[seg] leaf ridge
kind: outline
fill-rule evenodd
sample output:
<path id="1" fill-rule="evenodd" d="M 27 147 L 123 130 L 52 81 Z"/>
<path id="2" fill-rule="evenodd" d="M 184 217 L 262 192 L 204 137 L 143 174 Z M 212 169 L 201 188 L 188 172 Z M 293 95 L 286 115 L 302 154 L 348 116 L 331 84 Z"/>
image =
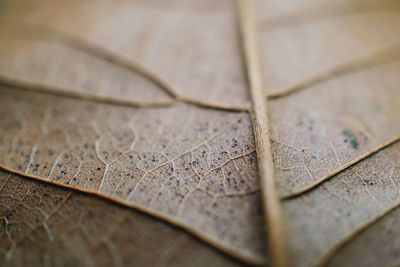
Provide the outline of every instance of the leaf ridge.
<path id="1" fill-rule="evenodd" d="M 89 54 L 103 59 L 104 60 L 140 74 L 159 85 L 162 90 L 168 95 L 173 98 L 176 98 L 178 94 L 175 89 L 164 81 L 153 72 L 140 64 L 131 61 L 119 56 L 119 55 L 97 44 L 93 43 L 78 35 L 73 33 L 50 26 L 30 21 L 16 21 L 8 19 L 5 21 L 22 28 L 28 27 L 29 31 L 25 31 L 23 35 L 16 35 L 20 38 L 36 38 L 40 36 L 48 41 L 53 42 L 82 51 Z M 52 35 L 45 35 L 49 32 Z"/>
<path id="2" fill-rule="evenodd" d="M 179 93 L 177 89 L 157 75 L 157 74 L 141 64 L 126 59 L 113 52 L 78 35 L 58 28 L 34 22 L 18 21 L 7 19 L 6 22 L 17 26 L 26 27 L 30 30 L 23 33 L 25 34 L 19 38 L 37 38 L 38 35 L 47 40 L 58 44 L 76 49 L 102 59 L 106 61 L 134 72 L 138 73 L 156 84 L 170 97 L 178 101 L 187 103 L 206 108 L 233 111 L 248 111 L 248 104 L 244 105 L 237 105 L 226 103 L 220 103 L 198 99 Z M 120 100 L 121 105 L 128 105 L 131 101 L 133 106 L 141 105 L 137 102 L 133 101 Z M 104 102 L 110 102 L 114 104 L 119 104 L 118 99 L 114 99 L 111 97 L 107 97 Z M 95 96 L 82 94 L 82 97 L 91 98 L 96 98 Z M 46 35 L 47 32 L 51 33 L 51 37 Z"/>
<path id="3" fill-rule="evenodd" d="M 264 263 L 264 259 L 255 259 L 254 257 L 243 254 L 234 249 L 215 238 L 203 233 L 203 231 L 190 227 L 188 225 L 173 217 L 135 203 L 115 197 L 102 194 L 102 193 L 96 190 L 77 187 L 60 182 L 53 179 L 35 175 L 11 168 L 0 162 L 0 168 L 10 173 L 20 175 L 20 176 L 40 181 L 80 192 L 101 198 L 114 203 L 134 209 L 158 219 L 162 220 L 168 223 L 176 226 L 191 234 L 197 238 L 206 242 L 218 250 L 239 260 L 252 265 L 260 265 Z"/>
<path id="4" fill-rule="evenodd" d="M 120 106 L 137 107 L 145 108 L 148 107 L 166 107 L 174 105 L 178 102 L 174 99 L 163 101 L 153 101 L 149 102 L 130 100 L 125 100 L 108 96 L 103 96 L 89 93 L 77 92 L 73 91 L 68 88 L 64 88 L 57 86 L 26 80 L 19 79 L 2 74 L 0 74 L 0 85 L 12 87 L 18 90 L 22 90 L 58 96 L 87 101 Z"/>
<path id="5" fill-rule="evenodd" d="M 215 242 L 216 243 L 215 247 L 233 255 L 238 253 L 237 249 L 235 249 L 228 243 L 222 242 L 208 233 L 204 233 L 204 230 L 195 229 L 191 229 L 192 227 L 187 222 L 183 222 L 174 216 L 157 211 L 152 208 L 148 208 L 139 204 L 132 203 L 129 199 L 124 199 L 112 196 L 112 197 L 100 192 L 94 188 L 90 189 L 84 189 L 66 185 L 63 186 L 66 187 L 91 194 L 108 199 L 114 202 L 122 204 L 129 207 L 136 208 L 141 211 L 148 213 L 153 216 L 166 221 L 179 227 L 183 225 L 185 230 L 191 233 L 204 241 L 209 242 L 213 247 Z M 236 117 L 225 127 L 223 127 L 217 132 L 212 135 L 204 141 L 191 150 L 198 148 L 203 144 L 212 139 L 215 138 L 228 129 L 245 117 L 248 117 L 247 113 L 236 114 L 232 117 Z M 31 175 L 24 172 L 24 168 L 17 171 L 14 169 L 0 164 L 0 168 L 3 166 L 5 170 L 19 174 L 25 177 L 29 177 L 43 181 L 60 185 L 62 185 L 62 182 L 54 180 L 54 178 L 50 178 L 42 175 L 40 180 L 37 175 Z M 245 253 L 247 252 L 241 253 L 240 252 L 237 258 L 252 264 L 260 264 L 264 260 L 260 257 Z M 242 157 L 254 153 L 254 148 L 249 152 L 243 151 Z M 253 192 L 246 192 L 245 196 L 256 192 L 254 189 Z M 232 154 L 229 161 L 234 159 Z M 179 157 L 186 153 L 184 153 L 177 156 Z M 234 195 L 228 195 L 233 197 Z"/>
<path id="6" fill-rule="evenodd" d="M 317 22 L 324 20 L 340 18 L 346 16 L 351 16 L 373 12 L 391 12 L 396 11 L 400 7 L 397 1 L 390 0 L 385 2 L 385 4 L 376 6 L 374 3 L 365 3 L 362 5 L 355 5 L 349 4 L 348 6 L 340 7 L 335 7 L 335 5 L 321 5 L 316 7 L 304 9 L 304 10 L 292 12 L 287 14 L 276 17 L 268 18 L 263 19 L 259 24 L 261 31 L 271 30 L 270 29 L 274 30 L 278 28 L 287 27 L 306 23 Z"/>
<path id="7" fill-rule="evenodd" d="M 398 204 L 394 205 L 383 211 L 381 213 L 374 217 L 369 220 L 365 221 L 365 223 L 359 226 L 355 229 L 347 236 L 339 241 L 328 251 L 323 255 L 322 256 L 319 261 L 315 266 L 316 267 L 320 267 L 327 266 L 332 259 L 333 261 L 333 257 L 342 249 L 353 239 L 361 234 L 373 225 L 381 220 L 400 206 L 400 203 L 396 203 Z"/>
<path id="8" fill-rule="evenodd" d="M 265 219 L 267 224 L 268 243 L 271 260 L 273 266 L 281 267 L 285 266 L 285 258 L 281 217 L 281 211 L 280 202 L 275 184 L 273 163 L 271 149 L 267 111 L 267 101 L 264 93 L 262 84 L 261 67 L 256 29 L 256 25 L 255 4 L 253 0 L 238 0 L 239 18 L 242 46 L 244 56 L 246 72 L 248 80 L 251 99 L 253 105 L 250 113 L 253 124 L 253 130 L 255 139 L 260 180 Z"/>
<path id="9" fill-rule="evenodd" d="M 400 42 L 395 42 L 372 51 L 364 55 L 353 58 L 337 65 L 310 76 L 300 81 L 298 81 L 289 86 L 276 91 L 275 93 L 271 93 L 266 96 L 270 99 L 277 99 L 288 96 L 303 90 L 309 89 L 313 86 L 335 78 L 336 77 L 344 75 L 361 70 L 371 68 L 391 62 L 396 61 L 400 59 Z"/>
<path id="10" fill-rule="evenodd" d="M 244 112 L 248 111 L 248 106 L 233 105 L 229 105 L 216 103 L 184 97 L 177 97 L 170 100 L 160 101 L 137 101 L 130 99 L 126 100 L 109 96 L 104 96 L 88 93 L 79 92 L 53 85 L 14 78 L 0 73 L 0 85 L 9 86 L 19 90 L 23 90 L 53 95 L 94 102 L 119 106 L 147 108 L 158 107 L 168 107 L 176 105 L 178 103 L 185 103 L 204 108 L 234 112 Z"/>
<path id="11" fill-rule="evenodd" d="M 384 149 L 390 146 L 395 144 L 400 141 L 400 134 L 397 134 L 392 137 L 361 155 L 357 157 L 338 168 L 334 170 L 330 173 L 323 177 L 306 186 L 300 190 L 282 195 L 280 199 L 286 200 L 294 198 L 306 193 L 315 189 L 338 174 L 342 172 L 360 162 L 370 157 Z"/>

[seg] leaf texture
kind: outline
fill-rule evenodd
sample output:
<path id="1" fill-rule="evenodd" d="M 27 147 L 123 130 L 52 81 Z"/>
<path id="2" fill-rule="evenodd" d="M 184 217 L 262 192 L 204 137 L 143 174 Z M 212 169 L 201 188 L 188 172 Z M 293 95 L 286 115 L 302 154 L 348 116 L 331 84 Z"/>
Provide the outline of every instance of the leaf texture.
<path id="1" fill-rule="evenodd" d="M 289 200 L 284 203 L 284 211 L 287 224 L 287 234 L 292 237 L 291 242 L 288 247 L 291 251 L 293 265 L 306 266 L 324 265 L 335 257 L 336 249 L 358 232 L 395 207 L 399 204 L 399 185 L 398 180 L 400 176 L 398 171 L 399 145 L 395 145 L 384 150 L 338 175 L 315 190 L 297 198 Z M 304 242 L 308 244 L 306 252 L 303 248 Z"/>
<path id="2" fill-rule="evenodd" d="M 366 241 L 357 243 L 357 236 L 398 205 L 398 180 L 399 136 L 398 105 L 399 95 L 398 84 L 399 60 L 398 29 L 400 7 L 397 1 L 348 1 L 329 3 L 322 1 L 298 1 L 293 6 L 277 1 L 259 1 L 259 8 L 262 12 L 259 28 L 261 39 L 261 49 L 264 56 L 264 75 L 267 93 L 270 97 L 271 107 L 273 149 L 277 180 L 283 200 L 282 205 L 289 266 L 325 266 L 331 264 L 338 266 L 377 266 L 371 259 L 360 254 L 361 249 L 368 246 Z M 387 245 L 380 253 L 389 253 L 395 249 L 394 240 L 390 237 Z M 380 265 L 392 266 L 395 257 L 384 260 L 380 256 Z"/>
<path id="3" fill-rule="evenodd" d="M 338 168 L 394 137 L 400 133 L 398 113 L 400 109 L 397 104 L 400 94 L 396 85 L 400 82 L 398 75 L 400 67 L 400 61 L 396 61 L 383 65 L 342 76 L 317 85 L 309 89 L 281 99 L 271 101 L 272 135 L 275 158 L 275 167 L 282 194 L 288 196 L 298 193 L 323 180 Z M 381 93 L 376 94 L 378 87 Z"/>
<path id="4" fill-rule="evenodd" d="M 167 103 L 171 101 L 170 91 L 160 90 L 160 82 L 148 78 L 146 74 L 138 73 L 136 66 L 123 65 L 110 62 L 109 58 L 100 57 L 87 52 L 88 48 L 84 46 L 78 47 L 70 40 L 62 41 L 51 37 L 39 31 L 35 34 L 21 27 L 5 27 L 1 42 L 3 54 L 1 66 L 2 73 L 10 77 L 21 79 L 28 79 L 34 82 L 52 85 L 77 93 L 94 94 L 105 97 L 112 97 L 116 99 L 128 98 L 135 103 Z M 110 88 L 114 88 L 110 93 Z M 98 75 L 102 73 L 107 75 Z"/>
<path id="5" fill-rule="evenodd" d="M 399 253 L 398 255 L 399 248 L 398 238 L 399 232 L 398 226 L 399 214 L 399 209 L 396 208 L 385 216 L 377 220 L 376 223 L 353 239 L 348 242 L 338 253 L 334 259 L 327 266 L 353 266 L 357 265 L 362 266 L 379 266 L 381 259 L 385 259 L 385 266 L 399 266 Z"/>
<path id="6" fill-rule="evenodd" d="M 264 258 L 263 218 L 259 203 L 257 165 L 250 116 L 245 112 L 234 112 L 222 106 L 187 100 L 180 95 L 191 95 L 191 89 L 187 88 L 187 93 L 167 94 L 172 87 L 136 65 L 121 60 L 122 56 L 115 56 L 104 50 L 95 47 L 69 33 L 30 24 L 23 26 L 6 26 L 3 50 L 5 57 L 2 75 L 7 78 L 1 87 L 2 111 L 2 130 L 1 165 L 11 171 L 103 196 L 124 204 L 147 212 L 187 229 L 203 239 L 226 251 L 250 262 L 262 262 Z M 231 71 L 228 75 L 245 76 L 240 65 L 223 62 L 233 66 L 240 71 Z M 134 101 L 131 106 L 125 107 L 114 102 L 122 101 L 131 95 Z M 14 80 L 29 82 L 35 90 L 26 90 L 25 83 L 15 85 Z M 234 90 L 241 89 L 244 96 L 248 89 L 236 82 Z M 138 6 L 140 12 L 154 12 L 152 8 Z M 230 9 L 221 13 L 221 21 L 230 16 Z M 181 19 L 181 12 L 173 13 L 171 19 Z M 185 70 L 192 71 L 185 67 L 184 77 L 194 76 Z M 232 54 L 233 60 L 240 60 L 240 55 Z M 208 53 L 208 43 L 200 52 Z M 103 78 L 97 79 L 99 73 L 108 73 Z M 212 28 L 225 33 L 225 27 Z M 160 105 L 167 96 L 171 101 Z M 114 93 L 114 86 L 123 89 Z M 106 103 L 112 95 L 113 103 Z M 201 61 L 209 56 L 201 55 Z M 130 9 L 135 12 L 137 4 Z M 182 75 L 179 69 L 175 75 Z M 203 96 L 213 96 L 202 92 Z M 214 72 L 219 73 L 217 65 Z"/>
<path id="7" fill-rule="evenodd" d="M 276 92 L 319 73 L 357 57 L 362 56 L 393 42 L 397 42 L 400 29 L 398 16 L 399 8 L 398 1 L 384 0 L 366 0 L 338 1 L 330 2 L 319 0 L 292 1 L 265 1 L 259 0 L 259 28 L 264 60 L 264 76 L 266 81 L 266 89 L 270 92 Z"/>
<path id="8" fill-rule="evenodd" d="M 32 1 L 14 5 L 0 35 L 0 100 L 0 164 L 6 170 L 101 196 L 148 213 L 181 227 L 220 249 L 250 263 L 267 263 L 264 236 L 267 231 L 269 257 L 273 266 L 394 266 L 399 263 L 396 220 L 398 216 L 399 197 L 400 121 L 399 115 L 400 25 L 400 5 L 398 1 L 359 0 L 330 2 L 318 0 L 286 1 L 256 0 L 256 14 L 245 13 L 253 1 L 240 1 L 241 6 L 232 1 L 119 1 L 115 2 L 71 1 L 62 4 L 43 0 L 40 5 Z"/>
<path id="9" fill-rule="evenodd" d="M 24 1 L 20 8 L 15 4 L 17 10 L 13 13 L 27 22 L 34 22 L 46 25 L 53 25 L 85 37 L 95 43 L 105 46 L 110 50 L 117 51 L 122 57 L 141 64 L 154 71 L 157 75 L 173 84 L 177 91 L 186 96 L 214 102 L 241 104 L 248 102 L 248 98 L 245 78 L 243 71 L 236 19 L 234 1 L 150 1 L 133 1 L 118 1 L 118 3 L 95 3 L 91 1 L 70 1 L 61 5 L 53 1 L 42 0 L 40 4 L 36 1 Z M 38 8 L 46 5 L 45 9 Z"/>
<path id="10" fill-rule="evenodd" d="M 2 220 L 0 250 L 0 262 L 1 266 L 138 266 L 203 266 L 209 264 L 216 266 L 240 266 L 242 265 L 214 251 L 189 235 L 146 216 L 140 213 L 87 195 L 34 181 L 27 180 L 19 176 L 0 171 L 0 178 L 1 199 L 0 214 Z M 158 257 L 146 252 L 154 247 L 158 249 Z"/>
<path id="11" fill-rule="evenodd" d="M 260 228 L 255 227 L 262 218 L 257 208 L 258 196 L 258 188 L 254 147 L 251 137 L 251 127 L 248 115 L 205 110 L 185 105 L 180 105 L 170 108 L 148 108 L 140 109 L 117 107 L 35 93 L 22 92 L 8 87 L 1 87 L 1 99 L 5 102 L 2 106 L 2 132 L 7 133 L 2 136 L 2 164 L 11 169 L 25 174 L 60 183 L 83 190 L 104 195 L 133 206 L 139 206 L 176 221 L 181 221 L 188 227 L 203 230 L 212 239 L 218 239 L 229 245 L 234 245 L 250 254 L 257 250 L 246 248 L 246 239 L 257 240 Z M 253 244 L 261 249 L 261 240 Z"/>

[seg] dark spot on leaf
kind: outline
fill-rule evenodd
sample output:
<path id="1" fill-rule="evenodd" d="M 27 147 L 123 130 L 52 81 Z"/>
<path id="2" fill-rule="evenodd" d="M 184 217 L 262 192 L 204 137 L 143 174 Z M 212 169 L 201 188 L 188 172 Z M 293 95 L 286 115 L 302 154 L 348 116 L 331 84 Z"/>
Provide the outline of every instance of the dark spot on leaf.
<path id="1" fill-rule="evenodd" d="M 359 146 L 359 144 L 357 140 L 355 135 L 354 135 L 352 131 L 348 130 L 344 130 L 343 129 L 342 134 L 346 139 L 345 138 L 344 142 L 347 143 L 349 139 L 350 143 L 350 144 L 353 149 L 357 149 Z"/>

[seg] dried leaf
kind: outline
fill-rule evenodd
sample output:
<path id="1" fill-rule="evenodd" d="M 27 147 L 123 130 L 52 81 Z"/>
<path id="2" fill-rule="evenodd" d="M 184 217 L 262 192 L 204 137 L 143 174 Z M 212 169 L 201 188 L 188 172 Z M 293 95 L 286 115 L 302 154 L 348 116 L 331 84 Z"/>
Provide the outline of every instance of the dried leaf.
<path id="1" fill-rule="evenodd" d="M 50 0 L 23 1 L 14 12 L 10 11 L 10 16 L 12 20 L 38 23 L 44 25 L 52 25 L 81 36 L 112 51 L 117 51 L 122 58 L 141 64 L 154 71 L 157 75 L 173 84 L 176 90 L 183 95 L 202 100 L 234 104 L 243 104 L 248 102 L 245 77 L 243 73 L 234 2 L 229 0 L 217 1 L 180 1 L 176 2 L 168 1 L 120 1 L 113 3 L 104 1 L 97 3 L 90 1 L 70 1 L 61 4 Z"/>
<path id="2" fill-rule="evenodd" d="M 212 38 L 216 31 L 229 35 L 223 39 L 235 39 L 237 35 L 232 20 L 236 17 L 230 8 L 215 14 L 199 14 L 197 20 L 209 23 L 209 16 L 222 24 L 209 32 L 197 31 L 196 23 L 187 24 L 178 36 L 184 36 L 188 32 L 207 43 L 195 43 L 205 49 L 188 49 L 188 59 L 199 57 L 196 67 L 180 69 L 185 63 L 180 63 L 172 76 L 195 77 L 206 88 L 215 91 L 207 82 L 215 82 L 211 76 L 218 74 L 215 86 L 226 94 L 225 86 L 231 88 L 230 96 L 241 101 L 242 106 L 234 107 L 237 103 L 220 101 L 217 94 L 211 95 L 197 88 L 186 87 L 174 80 L 166 82 L 154 73 L 164 73 L 150 64 L 156 71 L 149 71 L 139 63 L 133 63 L 74 34 L 36 24 L 13 22 L 5 27 L 2 50 L 5 59 L 1 66 L 3 78 L 0 91 L 2 102 L 0 127 L 3 132 L 0 161 L 2 166 L 10 171 L 102 196 L 146 212 L 182 227 L 203 239 L 237 257 L 250 262 L 263 262 L 265 256 L 262 214 L 259 203 L 259 188 L 254 144 L 250 118 L 246 112 L 247 88 L 237 79 L 244 80 L 245 75 L 238 63 L 222 61 L 218 64 L 228 64 L 229 68 L 223 67 L 223 71 L 219 71 L 219 65 L 212 69 L 208 69 L 209 59 L 221 48 L 214 48 L 210 42 L 221 45 Z M 233 61 L 241 61 L 240 51 L 229 48 L 240 46 L 236 41 L 227 43 L 223 49 Z M 129 5 L 131 12 L 142 12 L 159 20 L 160 11 L 155 12 L 152 8 Z M 172 12 L 159 26 L 176 19 L 191 19 L 192 16 Z M 160 54 L 170 55 L 171 48 L 167 45 L 160 48 L 157 64 L 164 60 Z M 192 73 L 197 68 L 205 69 L 205 76 Z M 126 9 L 125 5 L 117 8 L 122 12 Z M 168 26 L 162 34 L 169 35 Z M 203 99 L 195 97 L 200 91 Z M 195 45 L 183 39 L 184 44 Z M 185 4 L 183 8 L 190 8 L 190 4 Z M 120 88 L 114 95 L 114 87 Z M 226 27 L 234 29 L 226 31 Z"/>
<path id="3" fill-rule="evenodd" d="M 170 227 L 140 213 L 87 195 L 34 181 L 27 180 L 19 176 L 0 171 L 0 196 L 1 204 L 0 209 L 3 225 L 0 246 L 1 251 L 0 262 L 1 266 L 84 266 L 88 265 L 97 266 L 203 266 L 209 264 L 216 266 L 241 266 L 231 259 L 223 256 L 204 245 L 186 233 Z M 146 252 L 156 247 L 158 251 L 158 257 Z"/>
<path id="4" fill-rule="evenodd" d="M 264 75 L 267 92 L 270 96 L 273 148 L 276 176 L 283 199 L 282 207 L 285 229 L 288 266 L 324 266 L 331 262 L 337 266 L 376 266 L 373 261 L 369 262 L 359 254 L 353 258 L 354 249 L 367 248 L 367 242 L 345 247 L 349 242 L 377 220 L 399 205 L 399 174 L 398 169 L 400 129 L 399 113 L 400 109 L 398 103 L 400 96 L 398 75 L 400 68 L 399 18 L 400 6 L 398 1 L 348 1 L 329 3 L 322 1 L 298 1 L 294 6 L 283 4 L 279 1 L 259 2 L 262 13 L 260 21 L 261 49 L 264 56 Z M 373 255 L 381 260 L 379 265 L 391 266 L 393 258 Z M 335 255 L 340 249 L 349 250 L 346 258 L 341 253 Z M 380 252 L 387 253 L 394 250 L 388 246 Z"/>
<path id="5" fill-rule="evenodd" d="M 138 208 L 189 228 L 206 233 L 206 238 L 224 245 L 242 249 L 242 253 L 251 254 L 257 249 L 248 248 L 246 240 L 257 240 L 261 229 L 256 227 L 261 218 L 257 209 L 258 191 L 254 146 L 252 142 L 250 121 L 247 115 L 213 110 L 211 111 L 183 104 L 168 108 L 127 108 L 16 90 L 14 88 L 2 86 L 0 92 L 3 103 L 1 107 L 2 120 L 1 127 L 2 136 L 1 159 L 2 165 L 12 171 L 102 195 L 130 206 Z M 252 243 L 261 251 L 261 241 Z"/>
<path id="6" fill-rule="evenodd" d="M 395 222 L 399 206 L 400 152 L 399 84 L 400 52 L 399 1 L 361 0 L 328 2 L 319 0 L 287 1 L 257 1 L 255 11 L 252 1 L 242 0 L 236 8 L 233 1 L 118 1 L 114 3 L 92 1 L 59 3 L 43 0 L 24 3 L 10 12 L 13 19 L 5 23 L 0 37 L 1 121 L 0 165 L 9 171 L 95 194 L 146 212 L 186 229 L 216 247 L 250 263 L 265 262 L 264 230 L 268 232 L 269 255 L 273 266 L 369 266 L 398 264 Z M 263 223 L 263 206 L 267 224 Z"/>
<path id="7" fill-rule="evenodd" d="M 399 208 L 396 208 L 385 216 L 380 217 L 376 222 L 359 235 L 348 241 L 346 245 L 341 248 L 328 266 L 376 266 L 380 265 L 383 258 L 385 262 L 385 266 L 399 266 L 399 246 L 398 239 L 399 231 L 398 227 L 399 215 Z"/>
<path id="8" fill-rule="evenodd" d="M 334 1 L 330 2 L 319 0 L 308 0 L 298 1 L 288 4 L 289 1 L 272 0 L 268 1 L 258 0 L 260 41 L 262 45 L 265 84 L 268 91 L 272 93 L 278 92 L 301 81 L 355 58 L 361 57 L 371 52 L 394 42 L 398 42 L 398 36 L 400 32 L 400 22 L 398 18 L 400 7 L 397 0 L 370 0 Z"/>

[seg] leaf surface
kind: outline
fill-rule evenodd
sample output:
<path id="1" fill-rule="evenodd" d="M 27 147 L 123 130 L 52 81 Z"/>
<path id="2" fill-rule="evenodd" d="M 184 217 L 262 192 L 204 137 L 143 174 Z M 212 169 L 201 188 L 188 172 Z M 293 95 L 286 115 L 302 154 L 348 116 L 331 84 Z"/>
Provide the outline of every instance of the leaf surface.
<path id="1" fill-rule="evenodd" d="M 31 180 L 1 171 L 0 176 L 1 201 L 0 214 L 2 221 L 0 243 L 0 262 L 2 266 L 45 266 L 49 264 L 53 266 L 197 266 L 203 266 L 209 264 L 216 266 L 242 266 L 233 260 L 214 251 L 189 235 L 181 231 L 135 211 L 84 194 Z M 156 246 L 158 251 L 158 257 L 154 257 L 153 253 L 148 253 L 148 249 L 153 250 Z"/>
<path id="2" fill-rule="evenodd" d="M 42 179 L 64 184 L 85 191 L 95 192 L 132 206 L 139 207 L 188 227 L 207 232 L 208 238 L 223 241 L 228 247 L 234 244 L 250 254 L 261 249 L 261 241 L 252 243 L 260 249 L 248 249 L 246 239 L 258 240 L 261 216 L 256 204 L 258 200 L 258 190 L 256 162 L 250 122 L 248 115 L 221 111 L 211 111 L 183 104 L 168 108 L 136 108 L 121 107 L 17 90 L 3 86 L 1 90 L 2 108 L 2 120 L 1 131 L 5 133 L 2 137 L 1 162 L 7 168 Z"/>
<path id="3" fill-rule="evenodd" d="M 353 266 L 357 265 L 362 266 L 376 266 L 381 264 L 381 259 L 385 259 L 385 266 L 399 266 L 399 255 L 398 257 L 399 246 L 398 238 L 399 232 L 398 222 L 399 218 L 399 208 L 395 208 L 395 209 L 375 222 L 372 226 L 361 233 L 356 238 L 352 239 L 343 247 L 339 250 L 337 255 L 327 266 Z"/>
<path id="4" fill-rule="evenodd" d="M 399 204 L 399 174 L 398 170 L 399 148 L 399 102 L 398 75 L 400 68 L 398 29 L 400 7 L 397 1 L 342 1 L 329 3 L 325 1 L 297 1 L 293 6 L 281 1 L 259 1 L 259 33 L 261 37 L 261 51 L 263 55 L 265 88 L 270 98 L 272 125 L 273 152 L 277 182 L 283 199 L 282 203 L 283 219 L 285 223 L 286 251 L 289 266 L 376 266 L 370 257 L 361 256 L 361 249 L 378 245 L 375 241 L 370 244 L 365 238 L 380 240 L 388 238 L 388 245 L 370 254 L 380 259 L 379 265 L 392 266 L 395 257 L 378 257 L 378 253 L 385 255 L 395 250 L 393 237 L 378 237 L 378 225 L 373 225 Z"/>
<path id="5" fill-rule="evenodd" d="M 44 0 L 39 2 L 35 1 L 25 1 L 21 5 L 15 4 L 14 18 L 19 17 L 20 21 L 33 22 L 43 25 L 55 25 L 59 28 L 73 33 L 118 53 L 122 57 L 141 64 L 154 71 L 159 76 L 174 86 L 178 92 L 186 96 L 208 101 L 235 104 L 243 104 L 248 102 L 248 96 L 246 88 L 246 81 L 243 70 L 234 1 L 150 1 L 119 1 L 115 3 L 106 2 L 96 3 L 92 1 L 70 1 L 60 4 L 53 1 Z"/>
<path id="6" fill-rule="evenodd" d="M 400 29 L 398 15 L 400 7 L 397 1 L 386 0 L 340 1 L 329 2 L 320 0 L 290 1 L 265 1 L 259 0 L 259 23 L 260 41 L 262 45 L 264 69 L 265 87 L 270 92 L 276 92 L 338 65 L 371 52 L 393 42 L 397 42 Z"/>
<path id="7" fill-rule="evenodd" d="M 136 64 L 107 49 L 99 48 L 75 33 L 22 22 L 11 22 L 6 28 L 2 42 L 5 59 L 0 68 L 4 77 L 1 89 L 1 131 L 5 133 L 2 137 L 1 164 L 7 170 L 102 196 L 149 213 L 180 226 L 220 248 L 250 262 L 264 262 L 263 218 L 259 203 L 257 165 L 253 135 L 249 116 L 245 108 L 240 112 L 215 104 L 219 99 L 203 90 L 186 88 L 176 80 L 168 80 L 168 85 L 161 77 L 163 72 L 149 64 L 158 74 L 147 71 L 140 63 Z M 232 10 L 228 9 L 214 14 L 196 14 L 198 21 L 207 21 L 210 16 L 222 24 L 209 32 L 189 30 L 208 44 L 199 43 L 203 49 L 187 46 L 188 53 L 199 53 L 200 66 L 204 60 L 209 64 L 209 53 L 219 53 L 219 47 L 213 47 L 204 36 L 216 31 L 237 37 L 237 33 L 230 30 L 226 33 L 225 27 L 235 27 Z M 220 71 L 218 65 L 212 70 L 207 66 L 205 76 L 195 76 L 190 68 L 179 69 L 185 64 L 180 62 L 173 76 L 192 77 L 207 84 L 209 72 L 218 74 L 219 83 L 234 82 L 231 77 L 245 77 L 240 64 L 225 61 L 219 63 L 231 66 Z M 123 6 L 118 9 L 121 13 L 125 8 L 159 18 L 160 12 L 146 6 L 135 5 Z M 240 104 L 246 104 L 247 87 L 235 80 L 235 86 L 228 95 L 242 99 Z M 190 19 L 186 14 L 163 11 L 166 17 L 159 31 L 170 30 L 162 27 L 174 20 Z M 241 61 L 239 51 L 224 48 L 224 53 L 228 53 L 233 61 Z M 168 55 L 180 46 L 175 45 L 170 48 L 167 41 L 158 53 Z M 189 100 L 185 98 L 196 99 L 192 92 L 201 92 L 203 99 Z M 227 98 L 224 103 L 233 106 L 238 103 Z M 182 4 L 181 8 L 190 8 L 190 4 Z M 132 105 L 122 105 L 131 99 Z M 124 18 L 119 18 L 121 25 L 125 23 Z M 239 46 L 238 41 L 228 45 Z M 84 3 L 81 12 L 85 12 L 86 8 Z M 181 29 L 183 33 L 190 29 Z M 196 23 L 189 24 L 195 28 Z M 211 37 L 210 42 L 216 41 Z"/>
<path id="8" fill-rule="evenodd" d="M 247 11 L 252 1 L 240 1 L 239 10 L 233 1 L 121 1 L 115 3 L 86 1 L 82 2 L 70 1 L 61 5 L 52 1 L 40 1 L 45 8 L 33 2 L 26 2 L 11 13 L 24 18 L 4 24 L 0 40 L 1 55 L 0 119 L 0 165 L 9 171 L 98 195 L 151 214 L 185 229 L 220 249 L 250 263 L 266 262 L 264 235 L 267 231 L 268 251 L 273 265 L 284 266 L 281 254 L 289 266 L 376 266 L 373 256 L 380 255 L 380 265 L 389 266 L 398 264 L 395 222 L 399 203 L 400 93 L 398 88 L 400 64 L 399 16 L 400 8 L 398 1 L 338 1 L 330 3 L 321 0 L 285 1 L 256 1 L 256 14 Z M 364 249 L 369 252 L 367 257 L 362 255 Z"/>

